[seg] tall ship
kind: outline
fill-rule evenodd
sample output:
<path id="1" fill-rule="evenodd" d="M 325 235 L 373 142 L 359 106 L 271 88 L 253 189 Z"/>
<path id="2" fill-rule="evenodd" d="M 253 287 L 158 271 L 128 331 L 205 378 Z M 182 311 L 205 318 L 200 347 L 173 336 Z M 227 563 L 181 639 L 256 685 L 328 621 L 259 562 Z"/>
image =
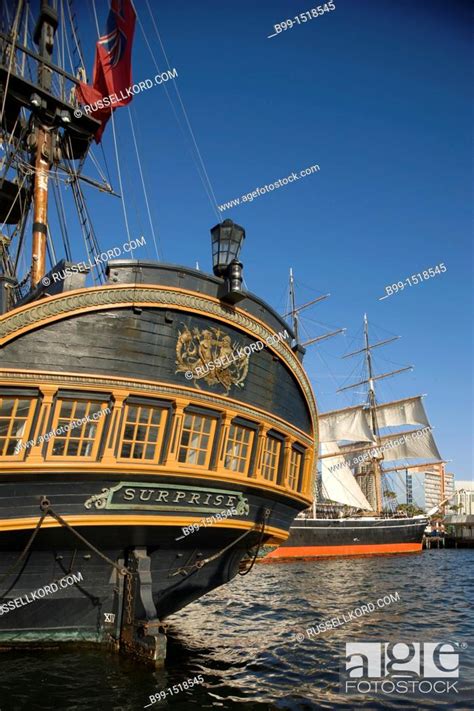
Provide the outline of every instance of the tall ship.
<path id="1" fill-rule="evenodd" d="M 375 389 L 377 381 L 410 370 L 411 366 L 378 375 L 374 373 L 372 351 L 397 339 L 397 337 L 370 344 L 368 318 L 364 316 L 364 347 L 343 357 L 364 356 L 366 375 L 364 379 L 339 390 L 367 387 L 367 400 L 361 404 L 319 414 L 320 469 L 313 507 L 297 516 L 290 530 L 290 537 L 279 547 L 271 550 L 262 560 L 267 562 L 301 558 L 406 553 L 421 552 L 424 531 L 428 523 L 428 515 L 434 513 L 437 507 L 427 514 L 413 512 L 414 507 L 404 505 L 395 510 L 397 495 L 389 488 L 388 474 L 404 472 L 409 483 L 411 470 L 437 468 L 442 476 L 444 463 L 439 452 L 423 404 L 422 395 L 386 402 L 378 402 Z"/>
<path id="2" fill-rule="evenodd" d="M 244 288 L 239 257 L 246 231 L 228 219 L 211 229 L 213 273 L 156 261 L 103 256 L 83 192 L 84 183 L 112 193 L 112 186 L 92 180 L 83 170 L 94 140 L 98 142 L 116 107 L 84 110 L 87 97 L 119 91 L 131 78 L 130 61 L 135 13 L 130 0 L 112 1 L 106 33 L 98 39 L 93 84 L 88 86 L 80 51 L 74 53 L 75 71 L 67 71 L 60 60 L 69 54 L 54 40 L 68 20 L 72 41 L 78 38 L 71 0 L 42 1 L 34 23 L 28 2 L 3 2 L 1 43 L 0 282 L 0 647 L 90 643 L 121 650 L 158 664 L 166 657 L 165 618 L 220 585 L 248 572 L 261 545 L 283 543 L 295 516 L 311 504 L 315 470 L 316 404 L 292 328 L 270 306 Z M 81 228 L 70 236 L 66 211 L 59 210 L 59 220 L 51 221 L 52 195 L 59 179 L 72 191 Z M 85 238 L 81 263 L 77 262 L 79 236 Z M 125 234 L 114 242 L 137 248 Z"/>

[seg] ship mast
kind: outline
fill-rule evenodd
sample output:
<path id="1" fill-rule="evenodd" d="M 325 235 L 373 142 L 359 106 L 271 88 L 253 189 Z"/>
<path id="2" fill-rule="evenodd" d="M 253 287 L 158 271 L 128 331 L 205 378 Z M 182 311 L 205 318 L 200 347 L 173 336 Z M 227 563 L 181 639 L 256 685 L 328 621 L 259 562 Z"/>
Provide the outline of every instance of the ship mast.
<path id="1" fill-rule="evenodd" d="M 294 280 L 293 269 L 290 267 L 289 276 L 289 286 L 290 312 L 284 314 L 284 318 L 291 316 L 295 342 L 294 348 L 301 351 L 304 354 L 306 346 L 310 345 L 341 333 L 345 333 L 346 329 L 342 328 L 308 340 L 300 344 L 299 335 L 299 313 L 310 306 L 328 298 L 331 294 L 326 294 L 318 297 L 307 302 L 298 307 L 296 305 L 295 289 Z M 315 480 L 315 486 L 312 505 L 312 517 L 316 519 L 316 503 L 317 493 Z"/>
<path id="2" fill-rule="evenodd" d="M 289 285 L 290 307 L 290 311 L 284 314 L 284 318 L 291 316 L 293 329 L 295 336 L 295 342 L 303 348 L 325 339 L 346 331 L 346 329 L 342 328 L 311 339 L 300 344 L 299 339 L 299 313 L 310 306 L 328 298 L 331 294 L 325 294 L 309 301 L 296 308 L 294 281 L 293 271 L 290 267 Z"/>
<path id="3" fill-rule="evenodd" d="M 377 410 L 374 381 L 386 378 L 405 371 L 414 369 L 410 366 L 379 375 L 374 375 L 373 368 L 371 351 L 376 348 L 398 340 L 398 336 L 393 337 L 370 345 L 369 339 L 368 322 L 367 314 L 364 314 L 364 348 L 345 355 L 345 358 L 364 353 L 367 373 L 367 379 L 357 382 L 345 387 L 339 388 L 337 392 L 341 392 L 364 384 L 368 384 L 368 402 L 371 420 L 371 427 L 376 445 L 377 449 L 379 449 L 381 441 L 379 429 L 377 421 Z M 380 454 L 372 457 L 372 472 L 374 493 L 372 502 L 374 510 L 378 513 L 381 513 L 383 508 L 382 479 L 381 461 L 385 458 L 381 452 Z"/>
<path id="4" fill-rule="evenodd" d="M 298 313 L 296 308 L 294 282 L 293 270 L 290 266 L 289 285 L 289 289 L 291 312 L 292 322 L 295 339 L 296 344 L 299 345 L 299 336 L 298 329 L 299 325 L 298 320 Z"/>
<path id="5" fill-rule="evenodd" d="M 369 342 L 368 323 L 367 315 L 364 313 L 364 325 L 365 357 L 367 370 L 368 384 L 368 399 L 370 410 L 372 427 L 377 447 L 380 445 L 380 437 L 377 419 L 375 388 L 373 377 L 372 358 Z M 372 457 L 372 465 L 375 494 L 375 509 L 377 513 L 381 513 L 383 506 L 383 502 L 381 480 L 381 469 L 380 460 L 383 459 L 383 454 Z"/>
<path id="6" fill-rule="evenodd" d="M 48 196 L 48 177 L 52 162 L 52 127 L 48 127 L 38 120 L 34 130 L 35 166 L 33 208 L 33 229 L 32 252 L 31 285 L 33 289 L 45 273 L 46 267 L 46 251 Z M 35 29 L 34 40 L 39 46 L 39 57 L 51 63 L 53 58 L 54 36 L 58 23 L 58 18 L 56 8 L 49 4 L 49 0 L 42 0 L 40 16 Z M 46 91 L 51 91 L 52 70 L 40 61 L 38 65 L 38 87 Z"/>

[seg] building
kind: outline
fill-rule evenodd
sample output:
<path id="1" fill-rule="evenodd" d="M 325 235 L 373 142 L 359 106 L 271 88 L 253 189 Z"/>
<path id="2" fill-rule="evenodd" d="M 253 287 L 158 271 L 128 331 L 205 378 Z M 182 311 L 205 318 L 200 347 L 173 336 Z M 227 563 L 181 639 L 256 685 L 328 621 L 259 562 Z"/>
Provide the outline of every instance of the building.
<path id="1" fill-rule="evenodd" d="M 451 505 L 447 510 L 447 514 L 445 520 L 447 535 L 449 540 L 455 547 L 460 546 L 470 547 L 474 545 L 474 481 L 458 481 L 456 484 L 456 495 Z"/>
<path id="2" fill-rule="evenodd" d="M 414 471 L 409 476 L 412 485 L 409 490 L 407 486 L 407 499 L 409 494 L 426 512 L 438 505 L 445 499 L 453 495 L 454 491 L 454 473 L 444 473 L 444 492 L 442 489 L 442 473 L 437 470 L 429 471 Z"/>

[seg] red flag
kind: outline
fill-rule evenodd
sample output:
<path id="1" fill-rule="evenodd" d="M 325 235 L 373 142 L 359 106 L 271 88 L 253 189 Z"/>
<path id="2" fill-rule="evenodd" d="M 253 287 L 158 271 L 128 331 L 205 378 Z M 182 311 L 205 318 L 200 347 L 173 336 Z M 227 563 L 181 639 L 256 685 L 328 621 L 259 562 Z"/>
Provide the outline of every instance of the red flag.
<path id="1" fill-rule="evenodd" d="M 96 53 L 93 74 L 92 87 L 82 83 L 76 88 L 76 95 L 79 101 L 89 106 L 91 110 L 86 112 L 103 123 L 95 136 L 96 142 L 99 142 L 106 123 L 114 108 L 128 104 L 132 100 L 133 94 L 130 90 L 132 84 L 131 67 L 131 56 L 136 16 L 131 0 L 111 0 L 111 4 L 107 22 L 106 34 L 100 37 L 96 45 Z"/>
<path id="2" fill-rule="evenodd" d="M 105 106 L 103 102 L 103 92 L 96 89 L 94 87 L 82 82 L 76 86 L 76 97 L 79 102 L 84 105 L 83 112 L 101 122 L 101 126 L 94 135 L 96 143 L 100 143 L 105 126 L 111 115 L 112 111 L 110 106 Z"/>

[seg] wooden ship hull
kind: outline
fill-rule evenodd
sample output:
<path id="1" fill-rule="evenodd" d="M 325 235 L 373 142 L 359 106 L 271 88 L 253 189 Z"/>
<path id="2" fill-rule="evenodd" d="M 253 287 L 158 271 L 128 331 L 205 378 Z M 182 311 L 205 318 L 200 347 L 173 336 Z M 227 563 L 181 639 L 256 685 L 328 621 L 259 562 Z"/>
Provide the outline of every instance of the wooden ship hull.
<path id="1" fill-rule="evenodd" d="M 378 519 L 374 518 L 344 519 L 325 519 L 297 518 L 290 529 L 290 536 L 281 546 L 269 552 L 261 561 L 266 562 L 341 556 L 377 555 L 403 553 L 415 553 L 421 551 L 424 531 L 429 519 L 419 516 L 415 518 Z"/>
<path id="2" fill-rule="evenodd" d="M 237 307 L 220 299 L 224 280 L 195 270 L 156 263 L 109 262 L 107 283 L 99 287 L 73 289 L 63 280 L 59 294 L 40 286 L 32 299 L 0 316 L 0 644 L 6 646 L 81 641 L 126 649 L 156 662 L 164 657 L 162 619 L 242 572 L 242 561 L 263 544 L 283 544 L 295 515 L 309 506 L 312 496 L 317 408 L 299 357 L 278 334 L 287 329 L 287 324 L 258 298 L 248 294 Z M 203 373 L 189 364 L 227 354 L 230 348 L 242 350 L 238 361 Z M 40 597 L 31 594 L 54 583 L 57 590 Z M 181 528 L 199 524 L 199 529 L 185 536 Z M 218 520 L 217 515 L 232 508 L 234 513 Z M 202 520 L 214 516 L 209 525 Z"/>

